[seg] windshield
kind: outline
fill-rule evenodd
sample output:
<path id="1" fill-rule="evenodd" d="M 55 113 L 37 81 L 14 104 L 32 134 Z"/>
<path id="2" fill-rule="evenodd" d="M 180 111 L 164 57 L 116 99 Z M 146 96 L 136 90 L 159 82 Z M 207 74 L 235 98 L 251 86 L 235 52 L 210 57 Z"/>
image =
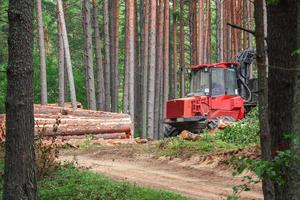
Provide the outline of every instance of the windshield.
<path id="1" fill-rule="evenodd" d="M 208 95 L 210 91 L 209 88 L 209 75 L 208 70 L 202 69 L 200 70 L 193 70 L 192 73 L 192 91 L 190 92 L 195 93 L 201 95 Z"/>
<path id="2" fill-rule="evenodd" d="M 236 71 L 233 69 L 227 69 L 226 77 L 226 81 L 225 79 L 227 94 L 230 95 L 238 95 L 238 89 L 236 75 Z"/>
<path id="3" fill-rule="evenodd" d="M 224 72 L 225 70 L 222 68 L 212 68 L 212 90 L 211 95 L 214 96 L 218 96 L 223 95 L 225 94 L 225 90 L 224 79 L 225 81 Z"/>

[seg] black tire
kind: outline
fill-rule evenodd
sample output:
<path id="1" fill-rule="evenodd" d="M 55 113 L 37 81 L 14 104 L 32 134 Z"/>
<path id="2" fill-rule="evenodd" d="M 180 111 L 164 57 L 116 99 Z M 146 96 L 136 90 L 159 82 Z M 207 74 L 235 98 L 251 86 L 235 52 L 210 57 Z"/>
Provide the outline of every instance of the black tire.
<path id="1" fill-rule="evenodd" d="M 170 125 L 165 125 L 164 132 L 164 137 L 168 138 L 169 137 L 173 137 L 177 136 L 180 132 L 181 131 L 177 129 L 177 128 Z"/>

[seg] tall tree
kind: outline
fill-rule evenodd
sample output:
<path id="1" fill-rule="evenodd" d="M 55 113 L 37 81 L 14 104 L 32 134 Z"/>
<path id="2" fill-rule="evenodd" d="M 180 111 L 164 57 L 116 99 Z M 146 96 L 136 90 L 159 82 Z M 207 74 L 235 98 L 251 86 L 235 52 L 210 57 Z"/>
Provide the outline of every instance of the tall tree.
<path id="1" fill-rule="evenodd" d="M 65 60 L 65 64 L 67 71 L 67 75 L 69 83 L 70 92 L 70 96 L 72 105 L 73 108 L 77 108 L 76 94 L 74 80 L 72 66 L 70 52 L 69 43 L 67 35 L 67 31 L 65 21 L 63 7 L 62 0 L 57 0 L 58 12 L 58 17 L 60 18 L 62 31 L 63 44 L 64 48 Z"/>
<path id="2" fill-rule="evenodd" d="M 169 44 L 170 39 L 169 36 L 170 30 L 169 25 L 170 15 L 169 17 L 170 8 L 170 4 L 169 0 L 165 0 L 164 3 L 164 55 L 163 62 L 164 60 L 163 67 L 164 72 L 163 75 L 163 95 L 162 108 L 162 113 L 161 120 L 164 118 L 165 110 L 166 109 L 165 104 L 166 102 L 169 98 L 169 74 L 169 58 L 170 60 L 169 53 L 170 53 L 169 50 L 170 45 Z M 163 131 L 160 131 L 160 138 L 164 137 L 163 136 Z"/>
<path id="3" fill-rule="evenodd" d="M 258 86 L 260 89 L 260 91 L 258 99 L 260 128 L 260 134 L 262 154 L 262 159 L 269 161 L 271 160 L 271 137 L 269 129 L 268 116 L 268 91 L 267 68 L 266 62 L 265 33 L 265 29 L 267 28 L 264 22 L 264 14 L 265 0 L 254 0 L 255 8 L 255 24 L 256 30 L 255 28 L 256 50 L 256 57 L 258 73 Z M 263 180 L 263 187 L 264 199 L 274 199 L 273 188 L 272 183 L 268 180 Z"/>
<path id="4" fill-rule="evenodd" d="M 206 63 L 210 63 L 211 61 L 211 0 L 206 0 L 206 34 L 205 38 L 206 40 L 205 44 L 206 54 L 205 59 L 206 57 Z"/>
<path id="5" fill-rule="evenodd" d="M 135 75 L 134 77 L 135 69 L 135 0 L 128 0 L 128 43 L 129 51 L 127 56 L 128 56 L 128 66 L 130 74 L 129 79 L 129 112 L 131 116 L 131 118 L 134 122 L 135 116 L 134 110 L 135 102 Z"/>
<path id="6" fill-rule="evenodd" d="M 216 0 L 216 29 L 217 35 L 216 39 L 217 45 L 217 60 L 219 61 L 223 61 L 223 27 L 223 17 L 222 0 Z"/>
<path id="7" fill-rule="evenodd" d="M 202 38 L 204 31 L 204 0 L 198 0 L 198 4 L 197 21 L 197 54 L 198 52 L 197 58 L 198 56 L 197 61 L 199 63 L 203 63 L 204 61 L 204 41 L 205 41 L 203 37 Z"/>
<path id="8" fill-rule="evenodd" d="M 130 55 L 129 38 L 128 40 L 129 36 L 129 4 L 128 0 L 125 0 L 125 21 L 126 19 L 125 28 L 125 59 L 124 78 L 124 82 L 123 101 L 123 112 L 125 113 L 129 113 L 129 89 L 130 85 L 129 84 L 130 70 L 129 59 Z"/>
<path id="9" fill-rule="evenodd" d="M 143 116 L 142 123 L 142 136 L 143 138 L 147 137 L 147 131 L 148 125 L 147 121 L 148 117 L 148 112 L 147 108 L 148 104 L 148 75 L 149 48 L 149 26 L 150 8 L 150 4 L 149 0 L 145 0 L 144 3 L 143 25 L 142 42 L 143 57 L 142 64 L 142 78 L 143 82 L 142 91 L 142 98 L 143 102 L 142 109 L 142 118 Z"/>
<path id="10" fill-rule="evenodd" d="M 110 60 L 110 43 L 109 24 L 109 8 L 108 10 L 109 4 L 109 0 L 103 0 L 103 22 L 104 36 L 104 40 L 105 60 L 105 80 L 105 97 L 106 111 L 111 111 L 111 90 L 110 85 L 111 87 L 110 70 L 111 63 Z"/>
<path id="11" fill-rule="evenodd" d="M 4 182 L 3 187 L 3 199 L 30 199 L 34 200 L 38 199 L 36 171 L 35 161 L 34 138 L 33 92 L 33 29 L 33 16 L 34 2 L 30 0 L 9 1 L 8 17 L 9 23 L 8 46 L 9 56 L 8 60 L 7 79 L 6 117 L 6 133 L 5 156 Z"/>
<path id="12" fill-rule="evenodd" d="M 86 84 L 87 82 L 86 89 L 87 100 L 89 107 L 89 109 L 94 110 L 96 110 L 96 104 L 95 89 L 94 74 L 93 61 L 92 40 L 91 18 L 90 8 L 90 4 L 89 0 L 83 0 L 82 11 L 83 21 L 84 41 L 84 61 L 86 73 Z"/>
<path id="13" fill-rule="evenodd" d="M 287 176 L 284 185 L 275 184 L 275 199 L 299 199 L 300 193 L 299 187 L 300 179 L 300 173 L 299 169 L 300 163 L 299 156 L 299 143 L 287 138 L 285 134 L 293 135 L 299 137 L 300 129 L 300 103 L 300 56 L 298 52 L 300 41 L 299 34 L 300 36 L 300 2 L 296 0 L 280 1 L 274 3 L 268 3 L 267 7 L 268 17 L 268 35 L 267 40 L 269 64 L 268 90 L 269 94 L 268 98 L 269 104 L 269 126 L 272 139 L 271 146 L 271 150 L 272 156 L 275 156 L 278 150 L 290 149 L 295 152 L 295 159 L 293 156 L 288 167 L 282 170 L 286 171 Z M 285 32 L 289 29 L 289 35 Z"/>
<path id="14" fill-rule="evenodd" d="M 38 42 L 39 51 L 40 71 L 40 80 L 41 100 L 41 104 L 43 105 L 47 104 L 47 85 L 46 70 L 46 66 L 45 47 L 44 26 L 43 25 L 42 6 L 42 2 L 41 0 L 37 0 L 37 10 L 38 30 Z"/>
<path id="15" fill-rule="evenodd" d="M 149 39 L 149 71 L 148 78 L 149 76 L 148 97 L 148 103 L 147 107 L 148 111 L 148 119 L 147 124 L 148 122 L 148 128 L 147 133 L 148 131 L 148 137 L 153 138 L 154 138 L 154 111 L 155 91 L 155 75 L 156 57 L 156 53 L 155 55 L 156 49 L 156 0 L 150 0 L 150 5 L 149 3 L 150 8 L 150 12 Z"/>
<path id="16" fill-rule="evenodd" d="M 171 99 L 176 98 L 177 84 L 177 68 L 178 64 L 177 53 L 178 55 L 177 48 L 177 0 L 173 0 L 173 13 L 172 15 L 173 19 L 173 23 L 172 25 L 173 31 L 172 35 L 173 39 L 173 64 L 171 69 L 170 70 L 170 83 L 169 81 L 170 89 L 170 97 Z"/>
<path id="17" fill-rule="evenodd" d="M 179 59 L 180 71 L 180 96 L 183 97 L 185 96 L 185 56 L 184 35 L 184 0 L 180 0 L 180 36 L 180 55 Z"/>
<path id="18" fill-rule="evenodd" d="M 111 0 L 110 2 L 109 0 L 110 6 L 110 18 L 109 22 L 110 26 L 110 55 L 111 57 L 110 61 L 111 67 L 111 74 L 110 72 L 111 80 L 111 105 L 112 111 L 117 112 L 118 110 L 118 96 L 119 76 L 119 70 L 118 66 L 119 60 L 119 0 Z"/>
<path id="19" fill-rule="evenodd" d="M 65 64 L 64 46 L 63 43 L 62 29 L 61 20 L 59 16 L 57 14 L 57 25 L 58 49 L 58 57 L 59 75 L 59 96 L 58 105 L 60 106 L 64 106 L 65 100 Z"/>
<path id="20" fill-rule="evenodd" d="M 105 93 L 104 74 L 103 63 L 101 47 L 101 43 L 99 26 L 98 17 L 98 4 L 97 0 L 93 0 L 93 20 L 94 34 L 95 40 L 94 38 L 95 43 L 96 71 L 95 79 L 96 101 L 96 105 L 98 110 L 105 110 Z"/>

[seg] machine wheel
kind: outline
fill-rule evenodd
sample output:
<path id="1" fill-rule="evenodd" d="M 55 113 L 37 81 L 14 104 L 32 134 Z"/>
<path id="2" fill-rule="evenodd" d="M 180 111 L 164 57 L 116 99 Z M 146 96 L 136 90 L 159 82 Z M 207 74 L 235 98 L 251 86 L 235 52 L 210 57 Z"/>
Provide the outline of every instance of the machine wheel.
<path id="1" fill-rule="evenodd" d="M 177 136 L 180 132 L 181 131 L 177 129 L 177 128 L 170 125 L 165 125 L 164 132 L 164 136 L 167 137 L 173 137 Z"/>

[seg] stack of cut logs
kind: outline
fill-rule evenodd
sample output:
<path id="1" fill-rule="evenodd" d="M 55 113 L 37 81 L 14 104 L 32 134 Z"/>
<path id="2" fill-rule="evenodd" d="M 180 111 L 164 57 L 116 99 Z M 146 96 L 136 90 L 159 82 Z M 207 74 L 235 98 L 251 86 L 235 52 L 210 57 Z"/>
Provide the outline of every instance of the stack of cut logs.
<path id="1" fill-rule="evenodd" d="M 78 104 L 78 108 L 74 109 L 70 107 L 70 104 L 66 104 L 65 107 L 60 107 L 51 103 L 50 105 L 34 105 L 35 131 L 36 135 L 40 134 L 46 137 L 58 136 L 62 136 L 68 138 L 78 137 L 82 137 L 87 135 L 91 135 L 96 138 L 113 139 L 126 139 L 131 138 L 131 133 L 132 123 L 129 115 L 121 113 L 115 113 L 98 111 L 86 110 L 81 108 L 81 104 Z M 0 140 L 4 140 L 5 136 L 5 115 L 0 115 Z"/>

